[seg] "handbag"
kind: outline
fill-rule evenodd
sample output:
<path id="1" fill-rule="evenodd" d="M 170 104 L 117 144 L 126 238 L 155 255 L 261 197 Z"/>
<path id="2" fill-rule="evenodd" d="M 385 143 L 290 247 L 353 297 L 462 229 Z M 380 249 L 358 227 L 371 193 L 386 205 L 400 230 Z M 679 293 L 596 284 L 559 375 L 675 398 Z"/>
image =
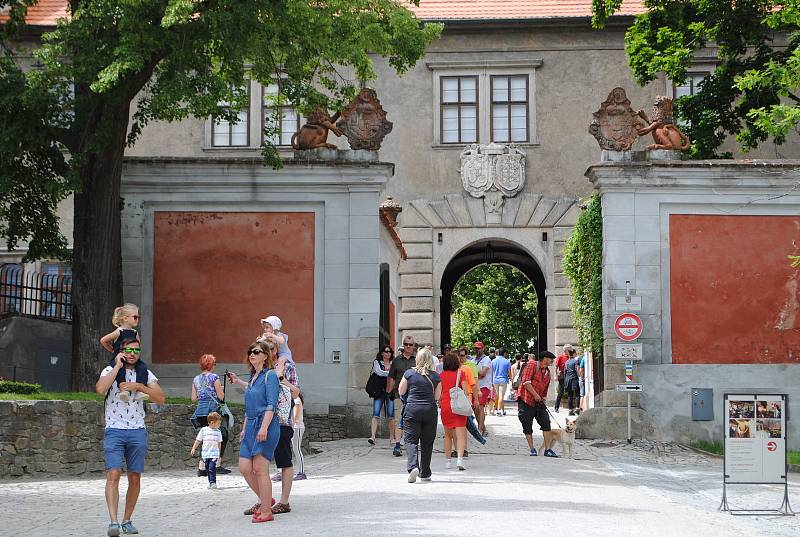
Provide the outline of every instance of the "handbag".
<path id="1" fill-rule="evenodd" d="M 381 397 L 385 390 L 386 386 L 386 377 L 382 377 L 373 372 L 369 376 L 365 389 L 367 394 L 372 398 L 376 398 Z"/>
<path id="2" fill-rule="evenodd" d="M 461 372 L 459 368 L 457 375 L 456 383 L 454 387 L 450 388 L 449 393 L 450 397 L 451 411 L 455 414 L 465 416 L 472 416 L 473 414 L 472 406 L 463 390 L 459 387 Z"/>

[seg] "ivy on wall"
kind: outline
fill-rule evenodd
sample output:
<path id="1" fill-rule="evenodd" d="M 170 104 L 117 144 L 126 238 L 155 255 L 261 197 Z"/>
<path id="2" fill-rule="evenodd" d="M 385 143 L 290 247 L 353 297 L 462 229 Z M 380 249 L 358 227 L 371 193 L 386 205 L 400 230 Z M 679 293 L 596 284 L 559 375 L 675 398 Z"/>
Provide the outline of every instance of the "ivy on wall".
<path id="1" fill-rule="evenodd" d="M 564 248 L 563 271 L 570 281 L 572 290 L 572 313 L 573 323 L 577 331 L 579 345 L 596 353 L 602 352 L 603 344 L 602 303 L 602 221 L 601 198 L 595 193 L 587 202 L 587 206 L 580 216 Z"/>

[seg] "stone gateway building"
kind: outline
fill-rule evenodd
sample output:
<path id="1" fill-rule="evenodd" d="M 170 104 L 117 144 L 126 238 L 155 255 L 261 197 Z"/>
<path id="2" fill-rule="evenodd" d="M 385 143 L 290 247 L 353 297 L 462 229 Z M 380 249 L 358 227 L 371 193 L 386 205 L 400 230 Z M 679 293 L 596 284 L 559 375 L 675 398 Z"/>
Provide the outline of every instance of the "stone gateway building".
<path id="1" fill-rule="evenodd" d="M 676 86 L 663 77 L 641 89 L 631 79 L 624 48 L 624 30 L 644 7 L 640 1 L 628 1 L 602 32 L 590 28 L 591 2 L 458 2 L 450 0 L 423 0 L 415 11 L 422 20 L 445 22 L 444 33 L 415 67 L 399 78 L 384 61 L 377 60 L 378 79 L 370 82 L 393 125 L 379 151 L 350 150 L 344 138 L 328 137 L 340 150 L 294 153 L 290 139 L 305 120 L 291 106 L 281 109 L 281 132 L 274 138 L 285 164 L 278 172 L 264 166 L 259 156 L 264 118 L 274 113 L 270 98 L 279 88 L 250 82 L 248 105 L 235 125 L 208 119 L 149 125 L 138 143 L 128 151 L 122 180 L 124 299 L 141 305 L 143 347 L 169 394 L 186 394 L 200 354 L 214 352 L 223 368 L 240 370 L 248 343 L 259 334 L 259 319 L 271 314 L 281 317 L 296 360 L 310 414 L 344 414 L 349 434 L 363 434 L 372 408 L 363 387 L 380 344 L 396 346 L 405 334 L 437 347 L 450 341 L 450 306 L 453 287 L 471 269 L 483 263 L 504 263 L 520 269 L 536 287 L 539 307 L 539 350 L 577 342 L 572 324 L 570 288 L 561 268 L 564 245 L 580 212 L 580 202 L 595 186 L 583 173 L 600 159 L 600 149 L 586 130 L 594 112 L 613 87 L 624 87 L 635 108 L 648 108 L 657 95 L 678 96 L 690 93 L 714 64 L 698 61 L 686 86 Z M 621 367 L 612 360 L 595 368 L 605 379 L 595 390 L 612 387 Z M 51 10 L 36 20 L 45 27 L 59 16 L 56 2 L 40 2 Z M 637 289 L 650 269 L 634 269 L 630 282 Z M 668 420 L 656 420 L 663 438 L 674 437 Z M 603 183 L 600 167 L 589 174 L 595 185 Z M 619 405 L 613 397 L 598 397 L 598 404 Z M 68 206 L 63 210 L 65 230 L 71 229 Z M 796 155 L 796 145 L 790 143 L 781 152 Z M 797 376 L 796 359 L 786 372 Z M 617 254 L 609 244 L 605 261 Z M 653 384 L 669 383 L 664 377 L 654 377 Z M 22 251 L 5 259 L 18 262 Z M 688 385 L 675 388 L 683 398 Z"/>

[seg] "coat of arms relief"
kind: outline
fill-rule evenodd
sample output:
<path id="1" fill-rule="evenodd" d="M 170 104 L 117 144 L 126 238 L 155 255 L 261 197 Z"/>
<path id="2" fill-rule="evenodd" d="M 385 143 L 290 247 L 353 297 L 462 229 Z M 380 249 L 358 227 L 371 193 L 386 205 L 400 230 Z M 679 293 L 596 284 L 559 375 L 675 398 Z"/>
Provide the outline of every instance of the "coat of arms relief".
<path id="1" fill-rule="evenodd" d="M 465 148 L 461 155 L 461 165 L 460 172 L 464 189 L 472 196 L 476 198 L 483 198 L 487 224 L 501 224 L 502 210 L 505 197 L 513 197 L 523 189 L 525 182 L 525 153 L 514 144 L 505 145 L 494 143 L 486 145 L 473 144 Z"/>

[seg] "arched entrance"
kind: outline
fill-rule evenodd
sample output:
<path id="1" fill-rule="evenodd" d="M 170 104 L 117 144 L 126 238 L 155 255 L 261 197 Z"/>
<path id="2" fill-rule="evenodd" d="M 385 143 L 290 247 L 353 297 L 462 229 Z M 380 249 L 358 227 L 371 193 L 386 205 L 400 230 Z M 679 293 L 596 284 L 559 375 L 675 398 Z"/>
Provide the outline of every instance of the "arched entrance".
<path id="1" fill-rule="evenodd" d="M 535 259 L 519 247 L 511 243 L 499 240 L 487 240 L 472 245 L 462 250 L 451 259 L 444 271 L 441 280 L 440 317 L 441 343 L 449 343 L 451 339 L 451 304 L 453 291 L 458 281 L 470 270 L 482 264 L 506 264 L 516 268 L 522 272 L 534 286 L 538 297 L 537 305 L 539 322 L 536 352 L 548 348 L 547 333 L 547 319 L 546 286 L 544 274 Z"/>

